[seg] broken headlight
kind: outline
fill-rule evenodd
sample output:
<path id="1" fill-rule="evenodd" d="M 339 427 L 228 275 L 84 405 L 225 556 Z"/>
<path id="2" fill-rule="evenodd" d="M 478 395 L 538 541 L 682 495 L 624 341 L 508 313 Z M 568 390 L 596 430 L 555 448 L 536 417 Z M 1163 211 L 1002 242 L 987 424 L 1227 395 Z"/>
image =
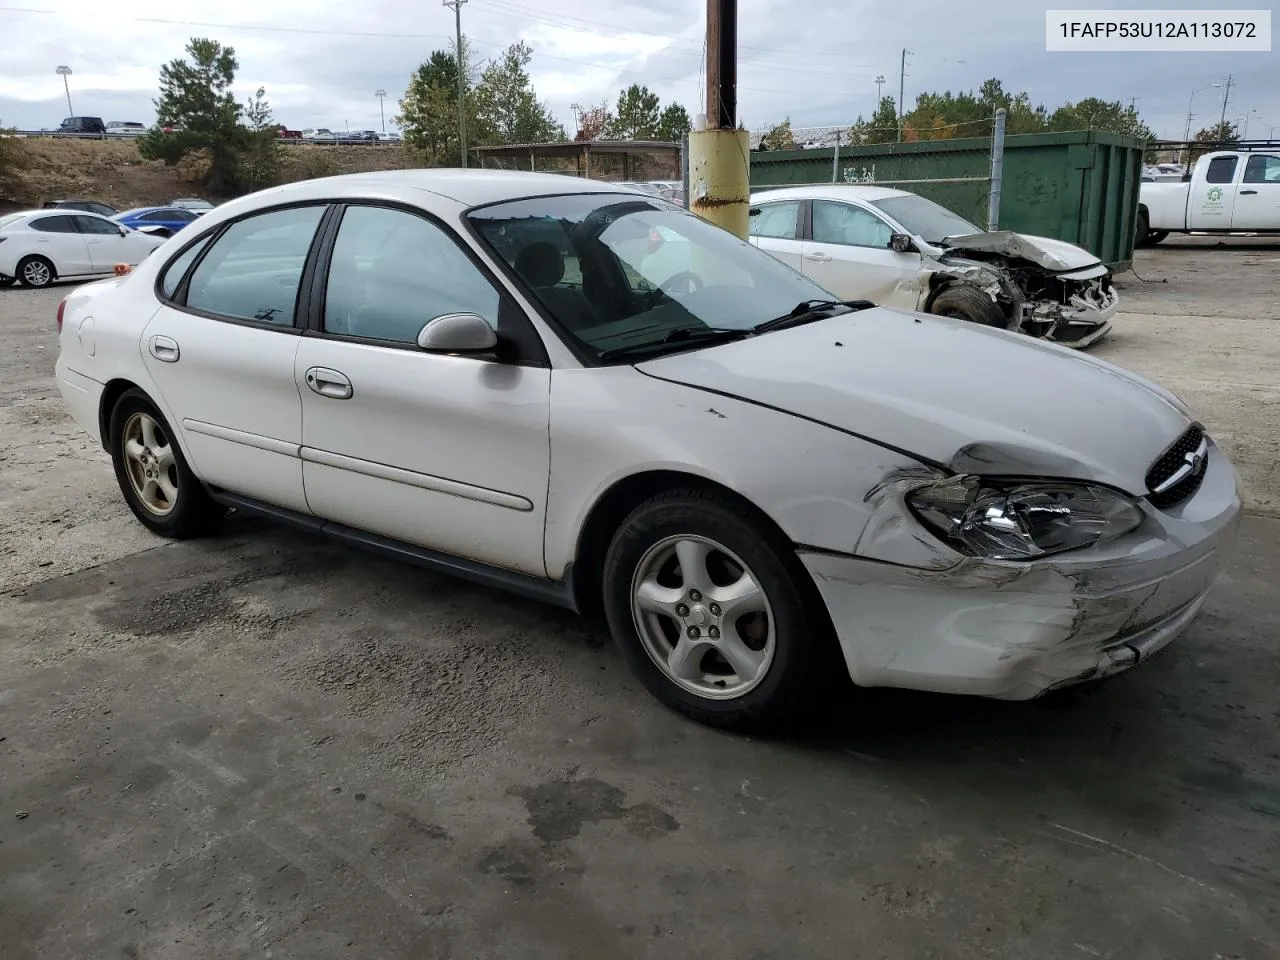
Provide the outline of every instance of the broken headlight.
<path id="1" fill-rule="evenodd" d="M 1001 483 L 973 477 L 956 477 L 908 493 L 906 502 L 924 525 L 959 552 L 986 559 L 1005 560 L 1027 560 L 1086 547 L 1129 533 L 1141 523 L 1143 515 L 1134 501 L 1111 489 L 1095 485 L 1069 482 L 1038 481 Z"/>

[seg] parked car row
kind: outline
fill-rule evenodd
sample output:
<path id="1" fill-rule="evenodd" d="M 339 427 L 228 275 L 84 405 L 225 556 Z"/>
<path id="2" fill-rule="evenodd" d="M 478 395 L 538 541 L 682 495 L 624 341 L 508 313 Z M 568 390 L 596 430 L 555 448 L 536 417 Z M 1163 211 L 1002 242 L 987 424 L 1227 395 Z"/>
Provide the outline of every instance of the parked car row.
<path id="1" fill-rule="evenodd" d="M 303 181 L 233 201 L 200 218 L 125 276 L 76 288 L 57 307 L 57 385 L 71 415 L 110 454 L 123 501 L 149 531 L 175 539 L 211 533 L 231 507 L 582 611 L 605 622 L 641 682 L 662 702 L 708 724 L 772 732 L 845 695 L 851 682 L 1018 700 L 1133 668 L 1176 639 L 1199 613 L 1236 530 L 1241 504 L 1233 466 L 1184 403 L 1159 386 L 1093 357 L 918 305 L 928 279 L 897 309 L 837 298 L 844 273 L 817 275 L 808 266 L 835 267 L 832 247 L 855 246 L 915 262 L 997 302 L 996 276 L 1089 283 L 1071 248 L 1013 234 L 984 234 L 952 213 L 901 191 L 782 192 L 754 197 L 757 247 L 650 192 L 549 174 L 456 170 L 408 170 Z M 908 282 L 895 261 L 863 271 L 889 292 Z M 765 240 L 795 243 L 802 270 L 783 263 L 795 249 L 762 250 Z"/>
<path id="2" fill-rule="evenodd" d="M 116 121 L 104 122 L 101 117 L 79 116 L 65 118 L 56 129 L 50 132 L 56 135 L 72 135 L 82 137 L 135 138 L 148 133 L 148 127 L 140 122 L 126 121 Z M 337 143 L 403 142 L 399 134 L 367 130 L 335 132 L 327 128 L 312 128 L 301 131 L 291 129 L 284 125 L 278 125 L 280 140 Z M 158 128 L 163 132 L 172 133 L 182 129 L 177 125 L 168 124 Z"/>

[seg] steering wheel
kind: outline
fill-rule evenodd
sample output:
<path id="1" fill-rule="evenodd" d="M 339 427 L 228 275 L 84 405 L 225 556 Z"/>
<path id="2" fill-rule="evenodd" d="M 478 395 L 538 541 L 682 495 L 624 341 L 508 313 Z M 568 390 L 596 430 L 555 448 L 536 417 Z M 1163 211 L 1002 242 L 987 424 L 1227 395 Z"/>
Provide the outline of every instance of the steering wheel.
<path id="1" fill-rule="evenodd" d="M 682 271 L 671 276 L 659 285 L 659 290 L 668 295 L 673 296 L 678 293 L 686 294 L 692 294 L 701 290 L 703 286 L 701 278 L 689 271 Z"/>

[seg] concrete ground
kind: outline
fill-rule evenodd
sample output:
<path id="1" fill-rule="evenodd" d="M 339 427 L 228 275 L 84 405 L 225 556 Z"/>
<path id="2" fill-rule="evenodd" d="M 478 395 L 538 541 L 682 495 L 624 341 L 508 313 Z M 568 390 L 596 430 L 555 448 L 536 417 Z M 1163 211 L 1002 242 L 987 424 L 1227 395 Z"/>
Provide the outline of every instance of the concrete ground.
<path id="1" fill-rule="evenodd" d="M 607 641 L 566 614 L 339 547 L 262 522 L 238 522 L 217 539 L 175 545 L 148 536 L 123 507 L 106 458 L 67 421 L 52 383 L 54 309 L 61 292 L 0 291 L 0 909 L 0 957 L 165 960 L 254 958 L 800 960 L 807 958 L 1123 958 L 1280 958 L 1280 664 L 1273 640 L 1280 628 L 1280 521 L 1249 516 L 1214 597 L 1185 638 L 1150 664 L 1088 692 L 1019 705 L 868 690 L 837 711 L 825 733 L 803 742 L 764 742 L 714 733 L 665 712 L 636 685 Z M 1123 283 L 1127 313 L 1098 354 L 1158 377 L 1192 402 L 1243 463 L 1255 506 L 1277 503 L 1275 476 L 1262 469 L 1277 391 L 1273 247 L 1222 249 L 1172 242 L 1139 255 L 1138 273 L 1170 284 Z"/>

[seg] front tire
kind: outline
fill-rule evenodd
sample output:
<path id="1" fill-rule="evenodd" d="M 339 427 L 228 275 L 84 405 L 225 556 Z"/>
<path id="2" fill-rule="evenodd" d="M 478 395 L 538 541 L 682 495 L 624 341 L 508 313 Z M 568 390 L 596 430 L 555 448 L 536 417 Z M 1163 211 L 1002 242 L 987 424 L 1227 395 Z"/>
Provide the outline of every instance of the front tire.
<path id="1" fill-rule="evenodd" d="M 957 283 L 946 288 L 936 297 L 930 308 L 930 312 L 937 315 L 956 318 L 983 325 L 1000 328 L 1008 328 L 1008 320 L 1001 308 L 985 293 L 967 284 Z"/>
<path id="2" fill-rule="evenodd" d="M 657 495 L 636 508 L 619 527 L 605 558 L 603 585 L 605 611 L 611 632 L 631 668 L 652 695 L 669 707 L 699 722 L 734 731 L 775 734 L 793 730 L 829 703 L 834 679 L 847 675 L 822 602 L 788 542 L 745 516 L 740 504 L 724 492 L 682 488 Z"/>
<path id="3" fill-rule="evenodd" d="M 183 539 L 204 535 L 216 529 L 225 512 L 211 497 L 189 467 L 175 437 L 163 417 L 143 391 L 135 388 L 124 393 L 117 402 L 110 417 L 109 443 L 117 480 L 124 498 L 139 521 L 155 534 L 176 539 Z"/>
<path id="4" fill-rule="evenodd" d="M 17 266 L 17 277 L 24 286 L 31 288 L 42 288 L 50 286 L 58 276 L 52 262 L 43 257 L 34 255 L 23 258 Z"/>

